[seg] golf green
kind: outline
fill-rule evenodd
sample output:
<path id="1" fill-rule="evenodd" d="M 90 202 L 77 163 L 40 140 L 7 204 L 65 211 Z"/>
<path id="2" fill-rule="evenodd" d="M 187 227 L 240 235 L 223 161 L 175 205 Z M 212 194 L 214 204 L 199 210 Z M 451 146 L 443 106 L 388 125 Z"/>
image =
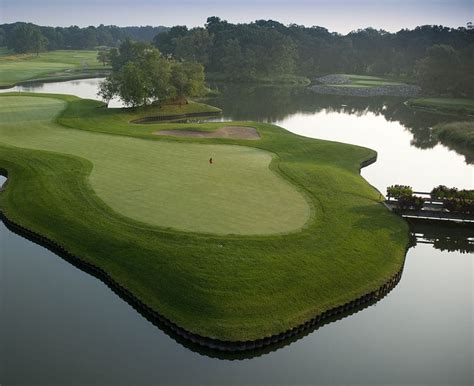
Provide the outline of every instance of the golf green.
<path id="1" fill-rule="evenodd" d="M 94 167 L 89 179 L 90 184 L 99 197 L 114 210 L 123 215 L 148 224 L 185 231 L 221 234 L 268 234 L 294 231 L 302 227 L 309 220 L 310 208 L 302 194 L 280 176 L 269 169 L 273 154 L 261 150 L 240 146 L 222 145 L 184 144 L 162 141 L 151 141 L 66 129 L 52 123 L 53 118 L 65 107 L 65 103 L 56 99 L 25 97 L 9 97 L 2 100 L 0 114 L 4 123 L 0 123 L 0 140 L 3 144 L 32 149 L 46 150 L 79 156 L 91 161 Z M 209 163 L 211 157 L 214 163 Z"/>

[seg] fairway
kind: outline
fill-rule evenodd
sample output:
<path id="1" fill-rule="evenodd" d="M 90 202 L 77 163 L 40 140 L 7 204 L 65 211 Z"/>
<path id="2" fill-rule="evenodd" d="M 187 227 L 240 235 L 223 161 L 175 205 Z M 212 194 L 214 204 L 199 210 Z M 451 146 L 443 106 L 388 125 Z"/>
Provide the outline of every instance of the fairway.
<path id="1" fill-rule="evenodd" d="M 310 207 L 308 202 L 298 190 L 269 168 L 273 158 L 270 152 L 244 146 L 194 144 L 165 141 L 152 141 L 66 129 L 51 122 L 66 104 L 58 99 L 27 97 L 2 97 L 0 107 L 0 144 L 25 148 L 51 151 L 81 157 L 90 161 L 94 165 L 89 181 L 96 194 L 117 213 L 148 225 L 190 232 L 245 235 L 283 233 L 295 231 L 303 227 L 310 217 Z M 208 160 L 211 156 L 214 161 L 211 165 Z"/>
<path id="2" fill-rule="evenodd" d="M 5 55 L 0 56 L 0 87 L 12 86 L 16 83 L 39 78 L 59 78 L 68 74 L 68 71 L 84 71 L 96 69 L 101 69 L 104 67 L 96 60 L 97 51 L 63 50 L 45 52 L 39 55 L 33 54 Z"/>

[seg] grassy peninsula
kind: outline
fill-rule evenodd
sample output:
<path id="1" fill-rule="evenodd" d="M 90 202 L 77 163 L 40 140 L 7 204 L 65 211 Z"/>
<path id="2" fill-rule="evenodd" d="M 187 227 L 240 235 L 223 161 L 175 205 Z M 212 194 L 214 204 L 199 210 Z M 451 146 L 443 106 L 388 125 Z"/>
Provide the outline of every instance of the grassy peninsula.
<path id="1" fill-rule="evenodd" d="M 103 269 L 138 298 L 184 329 L 204 336 L 233 341 L 256 339 L 285 331 L 332 307 L 342 304 L 376 288 L 401 268 L 408 236 L 405 222 L 381 206 L 378 193 L 359 174 L 360 163 L 375 156 L 375 152 L 367 148 L 300 137 L 271 124 L 251 122 L 167 123 L 141 125 L 130 122 L 146 115 L 166 114 L 169 107 L 119 110 L 106 109 L 100 102 L 59 95 L 11 93 L 0 96 L 0 167 L 8 171 L 9 177 L 5 190 L 0 194 L 0 209 L 8 218 L 65 246 L 73 253 Z M 158 136 L 153 133 L 162 130 L 217 130 L 225 125 L 254 127 L 260 135 L 260 140 Z M 180 106 L 181 111 L 215 111 L 207 106 L 192 104 Z"/>

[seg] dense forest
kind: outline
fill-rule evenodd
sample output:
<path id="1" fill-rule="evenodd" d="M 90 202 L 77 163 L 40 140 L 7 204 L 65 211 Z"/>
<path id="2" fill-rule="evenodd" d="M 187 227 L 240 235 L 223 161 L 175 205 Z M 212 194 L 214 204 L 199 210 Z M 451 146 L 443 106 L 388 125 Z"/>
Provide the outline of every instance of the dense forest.
<path id="1" fill-rule="evenodd" d="M 427 25 L 410 30 L 404 29 L 394 33 L 368 28 L 351 32 L 345 36 L 320 27 L 307 27 L 293 24 L 286 26 L 273 20 L 260 20 L 246 24 L 233 24 L 216 17 L 209 17 L 204 27 L 188 29 L 184 26 L 175 26 L 155 37 L 154 42 L 161 52 L 179 58 L 196 60 L 204 65 L 208 74 L 217 74 L 228 79 L 247 80 L 293 74 L 307 77 L 311 79 L 323 74 L 334 73 L 348 73 L 387 76 L 417 81 L 425 90 L 440 93 L 466 95 L 474 95 L 474 78 L 471 69 L 474 58 L 474 30 L 470 28 L 451 28 Z"/>
<path id="2" fill-rule="evenodd" d="M 0 46 L 6 46 L 17 53 L 36 52 L 64 49 L 91 49 L 102 46 L 105 47 L 116 47 L 123 41 L 128 38 L 138 41 L 145 42 L 151 42 L 156 35 L 167 30 L 167 27 L 160 26 L 156 27 L 149 26 L 131 27 L 120 27 L 112 25 L 106 26 L 102 24 L 97 27 L 92 26 L 81 28 L 77 26 L 63 27 L 57 27 L 39 26 L 29 23 L 18 22 L 10 24 L 0 24 Z"/>
<path id="3" fill-rule="evenodd" d="M 175 59 L 199 62 L 204 66 L 208 79 L 242 81 L 258 81 L 270 79 L 284 81 L 303 77 L 310 79 L 329 73 L 345 73 L 384 76 L 418 83 L 427 94 L 474 97 L 474 73 L 471 69 L 474 58 L 474 29 L 467 27 L 451 28 L 433 25 L 420 26 L 412 30 L 404 29 L 394 33 L 369 28 L 357 30 L 344 35 L 317 26 L 309 27 L 293 24 L 287 26 L 272 20 L 258 20 L 252 23 L 234 24 L 216 17 L 209 17 L 204 27 L 189 28 L 185 26 L 163 27 L 128 27 L 104 26 L 80 28 L 76 26 L 66 27 L 42 27 L 24 23 L 0 24 L 0 46 L 6 46 L 18 53 L 60 49 L 82 49 L 98 47 L 116 47 L 128 38 L 143 42 L 153 42 L 161 53 Z"/>

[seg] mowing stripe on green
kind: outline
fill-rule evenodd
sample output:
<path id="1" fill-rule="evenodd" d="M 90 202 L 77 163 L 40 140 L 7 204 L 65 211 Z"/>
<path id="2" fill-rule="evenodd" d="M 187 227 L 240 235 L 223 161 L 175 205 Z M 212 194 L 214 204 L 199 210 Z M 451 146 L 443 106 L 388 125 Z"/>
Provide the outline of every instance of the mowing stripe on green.
<path id="1" fill-rule="evenodd" d="M 242 146 L 181 143 L 165 141 L 150 141 L 62 128 L 51 121 L 64 107 L 64 102 L 55 99 L 28 97 L 4 97 L 0 106 L 2 121 L 0 125 L 0 143 L 25 148 L 51 151 L 83 157 L 92 162 L 94 166 L 89 181 L 98 196 L 115 211 L 132 219 L 151 225 L 191 232 L 249 235 L 283 233 L 295 231 L 303 227 L 310 217 L 310 207 L 307 201 L 297 189 L 269 168 L 273 155 L 263 150 Z M 208 163 L 211 156 L 214 160 L 213 164 Z"/>

